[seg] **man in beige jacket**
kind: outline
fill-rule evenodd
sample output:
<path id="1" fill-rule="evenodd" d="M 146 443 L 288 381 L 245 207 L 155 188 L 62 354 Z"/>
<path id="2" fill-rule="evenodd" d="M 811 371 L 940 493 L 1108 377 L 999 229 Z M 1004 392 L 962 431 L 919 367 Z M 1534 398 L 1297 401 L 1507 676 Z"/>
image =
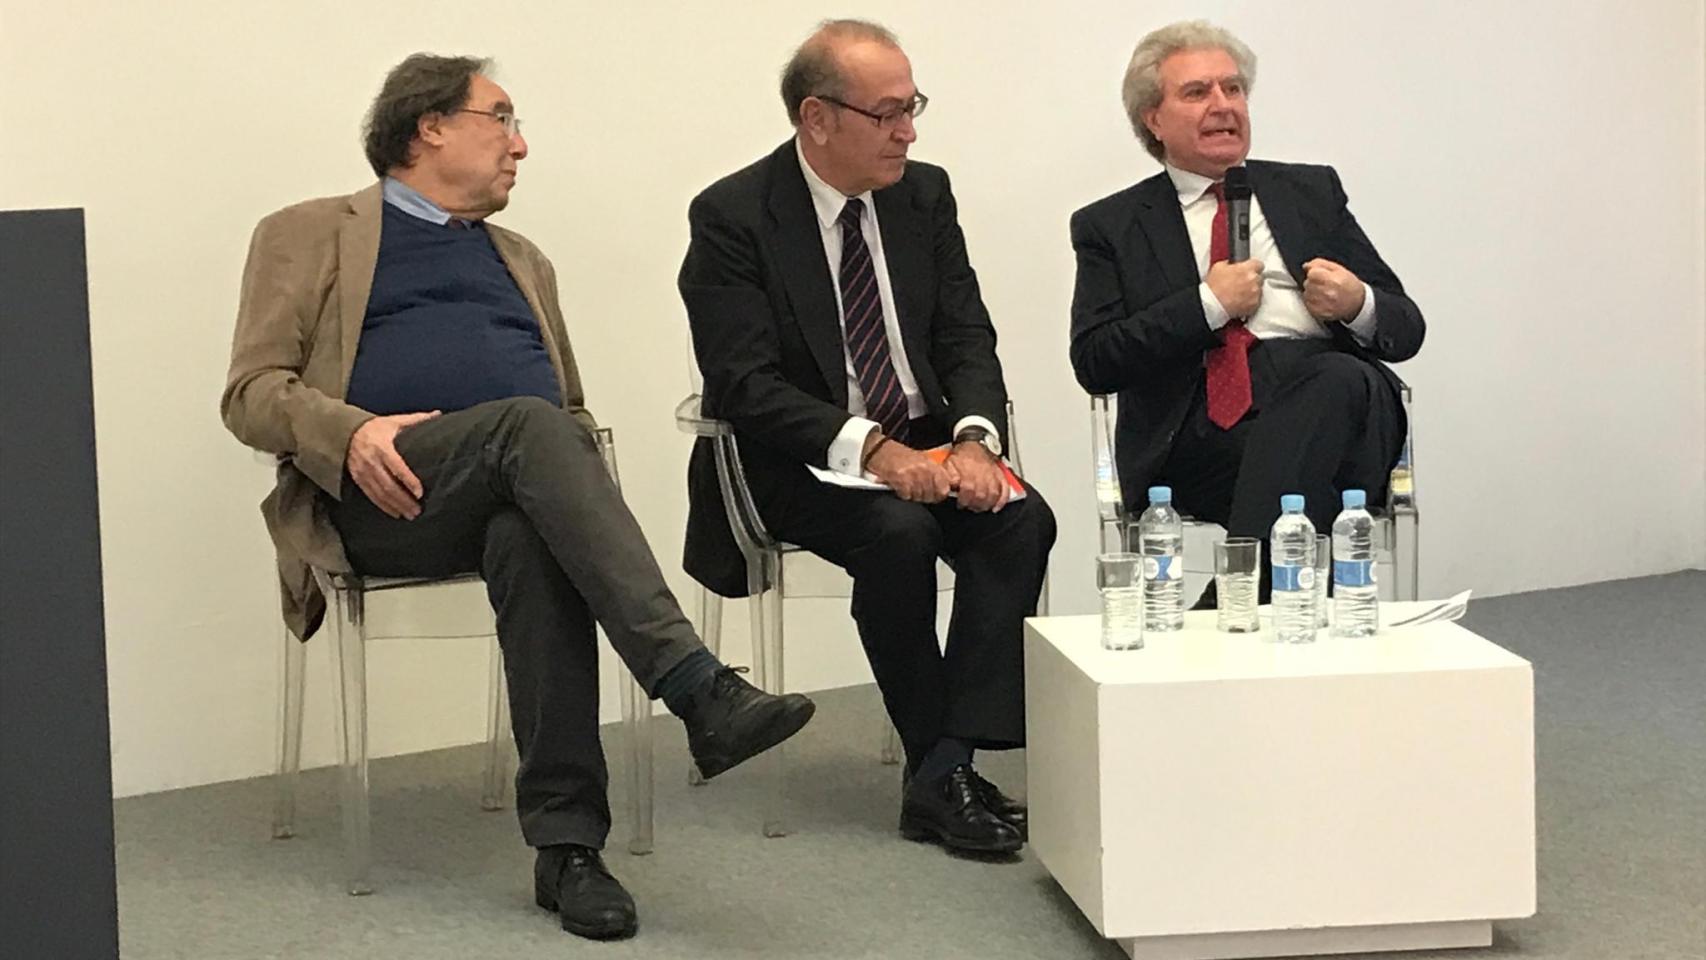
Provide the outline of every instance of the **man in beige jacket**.
<path id="1" fill-rule="evenodd" d="M 628 936 L 637 928 L 633 901 L 598 855 L 610 827 L 606 769 L 598 737 L 596 621 L 643 686 L 684 720 L 700 773 L 711 777 L 790 737 L 810 718 L 814 705 L 801 695 L 772 696 L 754 689 L 705 650 L 666 585 L 642 534 L 601 462 L 560 310 L 553 266 L 531 242 L 485 220 L 505 207 L 527 147 L 508 94 L 488 77 L 486 60 L 416 54 L 391 71 L 367 118 L 366 155 L 380 182 L 352 195 L 307 201 L 264 217 L 251 240 L 222 410 L 226 425 L 245 444 L 280 456 L 279 483 L 262 507 L 278 552 L 286 621 L 306 641 L 325 614 L 309 568 L 383 576 L 437 576 L 478 570 L 487 583 L 505 659 L 518 752 L 517 807 L 524 839 L 536 849 L 535 898 L 572 932 L 595 938 Z"/>

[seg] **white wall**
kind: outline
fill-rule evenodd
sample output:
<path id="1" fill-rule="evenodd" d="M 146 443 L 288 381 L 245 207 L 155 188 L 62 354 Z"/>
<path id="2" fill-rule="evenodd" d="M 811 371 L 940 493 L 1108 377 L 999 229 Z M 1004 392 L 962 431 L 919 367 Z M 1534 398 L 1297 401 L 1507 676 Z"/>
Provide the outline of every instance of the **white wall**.
<path id="1" fill-rule="evenodd" d="M 1127 3 L 871 3 L 821 12 L 790 2 L 606 4 L 176 3 L 0 2 L 0 207 L 86 206 L 116 791 L 119 795 L 260 773 L 270 766 L 278 641 L 267 544 L 255 507 L 269 481 L 220 426 L 216 412 L 247 233 L 261 214 L 304 197 L 350 191 L 370 181 L 358 149 L 358 119 L 387 67 L 414 49 L 492 54 L 525 119 L 532 150 L 504 223 L 530 235 L 556 262 L 593 409 L 618 432 L 626 493 L 668 570 L 678 571 L 687 445 L 669 418 L 686 385 L 686 330 L 673 279 L 686 242 L 685 204 L 701 186 L 765 153 L 788 134 L 774 88 L 777 69 L 820 12 L 871 15 L 899 31 L 933 104 L 914 154 L 949 167 L 1022 419 L 1030 471 L 1062 519 L 1054 571 L 1056 611 L 1089 609 L 1092 534 L 1085 399 L 1070 376 L 1065 349 L 1072 266 L 1065 221 L 1073 209 L 1155 171 L 1125 128 L 1117 93 L 1124 60 L 1142 31 L 1172 19 L 1205 14 L 1238 30 L 1263 58 L 1253 104 L 1256 156 L 1337 164 L 1359 217 L 1432 321 L 1426 350 L 1400 372 L 1415 385 L 1418 474 L 1425 521 L 1424 590 L 1497 593 L 1706 566 L 1706 208 L 1701 5 L 1685 0 L 1587 4 Z M 476 642 L 383 643 L 372 656 L 375 749 L 382 754 L 477 738 L 486 658 Z M 820 600 L 794 610 L 790 664 L 798 687 L 827 687 L 868 677 L 839 604 Z M 314 657 L 308 762 L 331 757 L 324 668 Z M 731 659 L 745 660 L 738 606 L 730 616 Z M 414 604 L 413 617 L 433 619 L 445 604 Z"/>

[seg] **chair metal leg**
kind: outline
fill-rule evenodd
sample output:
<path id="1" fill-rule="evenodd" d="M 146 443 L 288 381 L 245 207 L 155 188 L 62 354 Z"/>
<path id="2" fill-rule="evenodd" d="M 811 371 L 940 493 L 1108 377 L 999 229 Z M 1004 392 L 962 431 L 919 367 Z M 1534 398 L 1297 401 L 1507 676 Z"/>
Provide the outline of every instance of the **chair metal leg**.
<path id="1" fill-rule="evenodd" d="M 654 772 L 651 701 L 637 679 L 629 674 L 620 686 L 625 731 L 630 748 L 628 786 L 633 833 L 629 843 L 629 852 L 634 855 L 648 855 L 654 850 Z"/>
<path id="2" fill-rule="evenodd" d="M 901 745 L 898 731 L 886 717 L 882 720 L 883 734 L 880 756 L 880 760 L 883 765 L 899 765 L 901 754 Z"/>
<path id="3" fill-rule="evenodd" d="M 488 687 L 488 706 L 486 756 L 481 803 L 481 809 L 488 811 L 496 811 L 505 808 L 509 778 L 509 743 L 511 736 L 507 689 L 501 646 L 494 635 L 491 645 Z"/>
<path id="4" fill-rule="evenodd" d="M 284 630 L 283 637 L 279 715 L 280 740 L 275 787 L 275 804 L 272 831 L 273 839 L 284 839 L 294 837 L 295 803 L 301 756 L 301 744 L 306 645 Z"/>
<path id="5" fill-rule="evenodd" d="M 697 602 L 698 610 L 697 625 L 701 640 L 712 656 L 719 656 L 722 627 L 722 597 L 709 589 L 701 586 L 698 592 Z M 694 786 L 701 786 L 706 783 L 690 760 L 688 767 L 688 784 Z"/>
<path id="6" fill-rule="evenodd" d="M 767 550 L 762 553 L 761 580 L 749 583 L 756 686 L 772 694 L 782 694 L 784 684 L 782 603 L 783 591 L 781 554 L 777 551 Z M 772 783 L 763 802 L 763 835 L 767 837 L 784 837 L 790 832 L 783 817 L 786 806 L 786 776 L 785 745 L 778 745 L 754 762 L 764 765 Z"/>
<path id="7" fill-rule="evenodd" d="M 370 870 L 372 857 L 370 828 L 365 671 L 366 638 L 363 595 L 360 590 L 332 590 L 336 608 L 332 636 L 332 647 L 341 695 L 336 699 L 341 773 L 341 801 L 345 846 L 347 889 L 352 896 L 371 893 Z"/>
<path id="8" fill-rule="evenodd" d="M 1395 592 L 1399 600 L 1415 600 L 1419 598 L 1419 516 L 1412 510 L 1400 511 L 1393 519 L 1394 529 L 1394 544 L 1393 549 L 1396 585 Z"/>
<path id="9" fill-rule="evenodd" d="M 710 589 L 701 587 L 698 598 L 698 628 L 702 642 L 713 656 L 719 656 L 722 627 L 722 597 Z"/>

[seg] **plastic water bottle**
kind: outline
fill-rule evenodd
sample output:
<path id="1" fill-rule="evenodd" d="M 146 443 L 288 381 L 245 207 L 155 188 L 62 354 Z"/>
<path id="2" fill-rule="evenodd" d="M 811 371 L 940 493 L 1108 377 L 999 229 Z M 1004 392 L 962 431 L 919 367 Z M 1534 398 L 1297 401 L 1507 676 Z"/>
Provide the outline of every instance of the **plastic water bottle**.
<path id="1" fill-rule="evenodd" d="M 1144 624 L 1146 632 L 1166 632 L 1180 630 L 1183 624 L 1183 529 L 1181 515 L 1171 506 L 1172 492 L 1169 486 L 1153 486 L 1148 491 L 1150 504 L 1139 519 L 1139 552 L 1143 558 Z"/>
<path id="2" fill-rule="evenodd" d="M 1373 538 L 1373 519 L 1366 508 L 1366 492 L 1353 488 L 1342 493 L 1343 509 L 1332 526 L 1334 598 L 1333 636 L 1364 637 L 1375 635 L 1378 628 L 1378 590 L 1375 573 L 1375 552 Z"/>
<path id="3" fill-rule="evenodd" d="M 1272 528 L 1270 542 L 1272 565 L 1272 603 L 1277 639 L 1282 642 L 1301 643 L 1314 641 L 1316 633 L 1313 586 L 1314 576 L 1315 528 L 1304 512 L 1304 496 L 1297 494 L 1287 494 L 1281 497 L 1282 514 Z"/>

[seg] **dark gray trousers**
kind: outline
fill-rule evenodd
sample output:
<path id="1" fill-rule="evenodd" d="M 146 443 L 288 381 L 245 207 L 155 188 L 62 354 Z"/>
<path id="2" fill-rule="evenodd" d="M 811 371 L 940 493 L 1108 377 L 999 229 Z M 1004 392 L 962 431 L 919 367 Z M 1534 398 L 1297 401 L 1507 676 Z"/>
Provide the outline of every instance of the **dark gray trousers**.
<path id="1" fill-rule="evenodd" d="M 1200 384 L 1158 481 L 1172 485 L 1176 505 L 1196 518 L 1224 525 L 1229 535 L 1266 538 L 1280 511 L 1279 499 L 1282 493 L 1302 493 L 1306 499 L 1305 511 L 1320 533 L 1328 533 L 1340 509 L 1339 490 L 1363 488 L 1371 505 L 1385 505 L 1390 471 L 1401 451 L 1407 426 L 1400 398 L 1372 365 L 1324 340 L 1260 340 L 1249 355 L 1253 404 L 1249 413 L 1228 431 L 1208 421 L 1205 389 Z"/>
<path id="2" fill-rule="evenodd" d="M 680 660 L 703 646 L 668 588 L 638 525 L 606 471 L 591 433 L 569 413 L 539 398 L 524 397 L 486 403 L 417 424 L 398 434 L 398 451 L 423 483 L 422 513 L 414 521 L 389 518 L 345 476 L 343 494 L 330 513 L 356 571 L 372 576 L 441 576 L 478 570 L 486 582 L 502 646 L 518 755 L 516 802 L 523 835 L 531 847 L 573 842 L 601 849 L 609 830 L 608 775 L 598 733 L 598 688 L 595 622 L 604 627 L 614 649 L 648 692 Z"/>

